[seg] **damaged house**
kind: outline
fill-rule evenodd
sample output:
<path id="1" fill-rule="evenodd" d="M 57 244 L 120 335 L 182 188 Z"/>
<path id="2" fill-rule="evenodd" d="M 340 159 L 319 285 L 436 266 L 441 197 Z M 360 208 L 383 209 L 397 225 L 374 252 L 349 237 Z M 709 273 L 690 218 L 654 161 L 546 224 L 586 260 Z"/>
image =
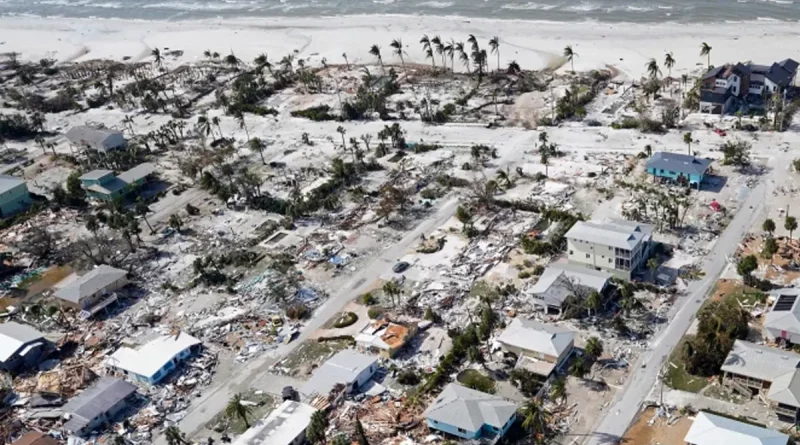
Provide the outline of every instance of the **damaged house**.
<path id="1" fill-rule="evenodd" d="M 792 288 L 773 290 L 770 294 L 775 297 L 775 301 L 772 306 L 769 312 L 766 313 L 764 321 L 764 332 L 769 340 L 787 346 L 796 344 L 800 344 L 800 304 L 798 304 L 798 296 L 800 296 L 800 289 Z"/>
<path id="2" fill-rule="evenodd" d="M 51 342 L 44 338 L 43 334 L 31 327 L 12 321 L 0 324 L 0 370 L 19 372 L 36 366 L 48 356 L 55 348 Z"/>
<path id="3" fill-rule="evenodd" d="M 378 369 L 377 358 L 357 352 L 351 349 L 346 349 L 337 353 L 321 365 L 300 391 L 305 395 L 310 396 L 314 394 L 326 396 L 333 390 L 336 385 L 343 384 L 348 392 L 353 392 L 369 381 Z"/>
<path id="4" fill-rule="evenodd" d="M 311 420 L 312 415 L 318 410 L 310 405 L 290 400 L 286 400 L 267 417 L 257 422 L 234 441 L 233 445 L 301 445 L 305 443 L 305 432 Z"/>
<path id="5" fill-rule="evenodd" d="M 199 352 L 202 346 L 202 342 L 193 336 L 180 332 L 176 335 L 161 336 L 136 349 L 121 347 L 108 358 L 106 363 L 110 368 L 139 382 L 151 385 L 156 385 L 177 368 L 179 364 Z"/>
<path id="6" fill-rule="evenodd" d="M 386 320 L 375 320 L 364 328 L 355 338 L 356 343 L 359 348 L 370 352 L 374 352 L 385 358 L 392 358 L 413 336 L 416 330 L 416 326 L 407 326 L 390 322 Z"/>
<path id="7" fill-rule="evenodd" d="M 570 330 L 532 320 L 525 320 L 517 318 L 510 323 L 497 340 L 505 351 L 515 354 L 518 359 L 516 366 L 526 369 L 540 376 L 548 377 L 568 359 L 574 348 L 574 341 L 575 333 Z"/>
<path id="8" fill-rule="evenodd" d="M 612 276 L 610 273 L 568 264 L 551 264 L 543 272 L 536 283 L 525 290 L 525 293 L 531 297 L 530 303 L 535 307 L 547 313 L 561 314 L 565 300 L 571 295 L 577 296 L 594 292 L 602 293 L 606 288 Z"/>
<path id="9" fill-rule="evenodd" d="M 789 436 L 774 430 L 757 426 L 732 419 L 701 411 L 696 416 L 684 439 L 688 445 L 717 445 L 721 444 L 732 445 L 787 445 L 789 441 Z"/>
<path id="10" fill-rule="evenodd" d="M 113 422 L 118 415 L 127 408 L 136 397 L 136 387 L 121 379 L 109 377 L 102 377 L 90 387 L 72 399 L 63 407 L 63 411 L 69 418 L 62 428 L 72 435 L 81 437 L 101 428 L 106 423 Z"/>
<path id="11" fill-rule="evenodd" d="M 126 271 L 105 265 L 100 265 L 78 279 L 55 292 L 54 296 L 62 301 L 66 305 L 81 311 L 84 318 L 92 316 L 117 300 L 116 294 L 109 294 L 128 283 Z"/>
<path id="12" fill-rule="evenodd" d="M 445 387 L 433 404 L 428 407 L 424 414 L 428 427 L 455 436 L 465 439 L 492 439 L 496 440 L 504 436 L 514 422 L 518 406 L 514 403 L 501 397 L 470 389 L 455 383 L 451 383 Z"/>
<path id="13" fill-rule="evenodd" d="M 110 202 L 126 196 L 145 183 L 150 176 L 155 172 L 155 166 L 150 163 L 143 163 L 117 176 L 110 170 L 94 170 L 85 174 L 79 178 L 88 195 L 98 200 L 103 201 Z"/>
<path id="14" fill-rule="evenodd" d="M 56 439 L 51 436 L 47 435 L 37 431 L 30 431 L 25 434 L 15 441 L 10 444 L 13 445 L 59 445 L 59 443 Z"/>

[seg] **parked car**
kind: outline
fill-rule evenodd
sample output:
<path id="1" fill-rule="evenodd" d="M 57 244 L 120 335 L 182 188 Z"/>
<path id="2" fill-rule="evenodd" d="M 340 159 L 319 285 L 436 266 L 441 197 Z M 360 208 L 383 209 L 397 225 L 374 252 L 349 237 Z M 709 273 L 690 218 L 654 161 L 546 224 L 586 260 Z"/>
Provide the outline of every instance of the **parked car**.
<path id="1" fill-rule="evenodd" d="M 401 273 L 408 269 L 410 266 L 409 262 L 402 261 L 395 264 L 392 269 L 394 273 Z"/>

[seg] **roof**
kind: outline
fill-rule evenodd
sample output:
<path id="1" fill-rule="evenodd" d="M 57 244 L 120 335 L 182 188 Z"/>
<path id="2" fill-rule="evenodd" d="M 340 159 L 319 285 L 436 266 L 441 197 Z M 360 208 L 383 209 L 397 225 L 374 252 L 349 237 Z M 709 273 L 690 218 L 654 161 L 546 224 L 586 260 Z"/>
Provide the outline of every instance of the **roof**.
<path id="1" fill-rule="evenodd" d="M 123 188 L 129 184 L 121 180 L 117 177 L 112 177 L 101 184 L 94 184 L 88 187 L 87 186 L 87 190 L 103 194 L 107 194 L 109 195 Z"/>
<path id="2" fill-rule="evenodd" d="M 743 376 L 771 382 L 783 375 L 794 372 L 800 364 L 800 355 L 790 352 L 777 349 L 740 340 L 736 340 L 732 349 L 722 365 L 721 370 Z"/>
<path id="3" fill-rule="evenodd" d="M 434 403 L 427 408 L 424 414 L 426 418 L 446 425 L 464 429 L 470 432 L 478 431 L 485 425 L 493 426 L 501 430 L 517 410 L 517 405 L 506 399 L 493 395 L 470 389 L 452 382 L 446 386 Z"/>
<path id="4" fill-rule="evenodd" d="M 95 418 L 107 412 L 136 391 L 135 386 L 121 379 L 109 377 L 102 377 L 87 389 L 69 401 L 61 410 L 73 416 L 64 424 L 64 429 L 75 432 L 80 430 L 90 423 Z"/>
<path id="5" fill-rule="evenodd" d="M 702 159 L 684 154 L 669 152 L 655 152 L 647 162 L 647 168 L 659 169 L 700 176 L 704 174 L 708 169 L 712 161 L 708 159 Z"/>
<path id="6" fill-rule="evenodd" d="M 123 270 L 104 265 L 100 265 L 88 273 L 79 278 L 74 282 L 60 289 L 54 294 L 57 298 L 74 303 L 79 303 L 82 298 L 93 295 L 97 292 L 111 285 L 128 274 Z"/>
<path id="7" fill-rule="evenodd" d="M 10 190 L 20 185 L 25 183 L 25 181 L 19 178 L 13 176 L 7 175 L 0 175 L 0 194 Z"/>
<path id="8" fill-rule="evenodd" d="M 356 342 L 365 344 L 372 347 L 386 350 L 399 348 L 405 344 L 410 332 L 408 327 L 398 324 L 388 322 L 384 320 L 377 320 L 364 328 L 355 338 Z"/>
<path id="9" fill-rule="evenodd" d="M 577 221 L 570 230 L 566 233 L 565 237 L 569 239 L 573 239 L 605 245 L 624 249 L 631 250 L 641 242 L 649 240 L 653 231 L 653 227 L 648 224 L 612 219 L 601 221 Z"/>
<path id="10" fill-rule="evenodd" d="M 781 67 L 788 71 L 792 73 L 795 73 L 800 65 L 798 62 L 790 58 L 777 62 Z"/>
<path id="11" fill-rule="evenodd" d="M 0 324 L 0 361 L 5 361 L 12 357 L 18 350 L 27 344 L 43 338 L 43 334 L 28 325 L 24 325 L 13 321 L 11 321 Z"/>
<path id="12" fill-rule="evenodd" d="M 113 171 L 109 170 L 100 169 L 96 170 L 93 170 L 79 177 L 79 180 L 83 181 L 86 180 L 97 180 L 102 178 L 110 174 L 113 174 Z"/>
<path id="13" fill-rule="evenodd" d="M 351 349 L 346 349 L 339 352 L 322 364 L 304 386 L 302 392 L 306 394 L 311 394 L 315 392 L 322 395 L 327 395 L 336 384 L 349 384 L 355 381 L 359 374 L 377 362 L 377 358 L 369 355 L 359 353 Z"/>
<path id="14" fill-rule="evenodd" d="M 11 445 L 58 445 L 59 442 L 51 436 L 42 433 L 37 431 L 29 431 L 21 437 L 12 443 Z"/>
<path id="15" fill-rule="evenodd" d="M 574 294 L 574 285 L 600 292 L 606 287 L 608 280 L 613 276 L 609 273 L 570 264 L 551 264 L 544 271 L 536 283 L 525 291 L 526 293 L 535 295 L 549 305 L 560 306 L 569 295 Z"/>
<path id="16" fill-rule="evenodd" d="M 118 178 L 119 179 L 127 184 L 129 184 L 139 180 L 151 174 L 155 171 L 155 165 L 151 163 L 142 163 L 131 169 L 119 175 Z"/>
<path id="17" fill-rule="evenodd" d="M 780 376 L 773 381 L 768 392 L 768 399 L 778 403 L 780 403 L 796 407 L 800 407 L 800 372 L 794 371 Z"/>
<path id="18" fill-rule="evenodd" d="M 728 89 L 722 87 L 718 87 L 713 89 L 701 89 L 700 102 L 706 102 L 720 104 L 724 103 L 730 97 L 730 93 Z"/>
<path id="19" fill-rule="evenodd" d="M 787 288 L 772 291 L 770 294 L 776 297 L 775 302 L 770 310 L 765 316 L 764 327 L 774 331 L 784 331 L 796 334 L 800 334 L 800 304 L 798 304 L 800 293 L 800 289 Z"/>
<path id="20" fill-rule="evenodd" d="M 786 69 L 778 63 L 774 63 L 764 74 L 764 77 L 779 86 L 784 87 L 788 86 L 791 82 L 795 74 L 795 71 L 790 71 Z"/>
<path id="21" fill-rule="evenodd" d="M 137 349 L 122 347 L 113 353 L 106 363 L 112 366 L 142 376 L 150 378 L 166 364 L 181 352 L 191 347 L 203 343 L 199 340 L 188 334 L 181 332 L 177 335 L 161 336 L 149 342 Z"/>
<path id="22" fill-rule="evenodd" d="M 721 65 L 723 66 L 718 66 L 713 68 L 705 73 L 703 77 L 704 80 L 712 78 L 717 78 L 723 71 L 726 67 L 726 65 Z"/>
<path id="23" fill-rule="evenodd" d="M 573 344 L 575 333 L 568 329 L 546 324 L 532 320 L 526 320 L 515 318 L 508 326 L 499 337 L 498 341 L 504 344 L 530 351 L 539 352 L 551 356 L 558 357 Z"/>
<path id="24" fill-rule="evenodd" d="M 122 131 L 114 130 L 103 128 L 96 128 L 87 126 L 83 126 L 77 126 L 70 129 L 65 136 L 72 144 L 79 145 L 87 145 L 96 150 L 105 150 L 105 144 L 108 139 L 112 137 L 122 136 Z"/>
<path id="25" fill-rule="evenodd" d="M 790 437 L 774 430 L 756 426 L 705 412 L 699 412 L 685 437 L 685 442 L 695 445 L 716 445 L 720 444 L 731 445 L 786 445 Z"/>
<path id="26" fill-rule="evenodd" d="M 285 401 L 265 418 L 257 422 L 234 441 L 232 445 L 290 445 L 299 435 L 304 433 L 310 422 L 311 417 L 317 410 L 313 407 L 303 403 L 288 400 Z"/>

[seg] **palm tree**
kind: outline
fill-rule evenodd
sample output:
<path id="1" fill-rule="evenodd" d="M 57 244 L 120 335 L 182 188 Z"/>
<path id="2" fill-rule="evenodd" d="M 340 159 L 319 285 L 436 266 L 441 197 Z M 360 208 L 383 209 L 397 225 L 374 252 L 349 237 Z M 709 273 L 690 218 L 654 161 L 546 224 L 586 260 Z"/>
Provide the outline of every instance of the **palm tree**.
<path id="1" fill-rule="evenodd" d="M 688 145 L 687 146 L 688 153 L 691 157 L 691 152 L 692 136 L 691 132 L 688 132 L 683 135 L 683 142 Z"/>
<path id="2" fill-rule="evenodd" d="M 266 146 L 260 138 L 256 137 L 249 140 L 248 145 L 251 150 L 258 152 L 262 160 L 262 164 L 266 164 L 263 154 L 263 152 Z"/>
<path id="3" fill-rule="evenodd" d="M 796 218 L 793 216 L 786 215 L 784 227 L 788 232 L 789 230 L 789 238 L 791 242 L 792 238 L 793 231 L 797 229 L 798 225 Z"/>
<path id="4" fill-rule="evenodd" d="M 442 58 L 442 62 L 444 66 L 445 61 L 444 56 L 444 45 L 439 35 L 436 35 L 435 37 L 431 39 L 431 43 L 437 55 L 438 55 Z"/>
<path id="5" fill-rule="evenodd" d="M 394 39 L 389 46 L 393 48 L 393 53 L 399 57 L 404 70 L 405 72 L 404 54 L 403 45 L 401 39 Z"/>
<path id="6" fill-rule="evenodd" d="M 435 64 L 435 60 L 433 54 L 433 50 L 431 44 L 431 39 L 425 34 L 420 40 L 420 42 L 423 46 L 423 52 L 426 58 L 430 58 L 432 63 L 433 70 L 434 74 L 436 70 Z"/>
<path id="7" fill-rule="evenodd" d="M 556 400 L 561 401 L 565 400 L 567 395 L 566 390 L 566 383 L 563 377 L 559 376 L 553 380 L 550 386 L 549 396 L 551 400 L 556 401 Z"/>
<path id="8" fill-rule="evenodd" d="M 468 37 L 467 41 L 471 46 L 471 51 L 474 52 L 479 50 L 479 46 L 476 37 L 472 34 L 471 33 Z"/>
<path id="9" fill-rule="evenodd" d="M 239 419 L 243 421 L 246 428 L 250 428 L 248 418 L 252 413 L 252 408 L 249 406 L 242 403 L 242 398 L 240 393 L 236 393 L 229 401 L 225 409 L 225 416 L 231 420 Z"/>
<path id="10" fill-rule="evenodd" d="M 264 52 L 254 59 L 254 61 L 260 72 L 264 67 L 272 74 L 273 74 L 272 68 L 272 64 L 268 61 L 268 57 Z"/>
<path id="11" fill-rule="evenodd" d="M 564 48 L 563 55 L 571 65 L 573 74 L 575 72 L 574 67 L 574 58 L 578 56 L 578 54 L 574 52 L 574 51 L 571 45 L 568 45 Z"/>
<path id="12" fill-rule="evenodd" d="M 650 78 L 652 79 L 656 79 L 660 76 L 661 72 L 657 62 L 653 57 L 645 65 Z"/>
<path id="13" fill-rule="evenodd" d="M 497 54 L 497 70 L 499 73 L 500 69 L 500 62 L 499 41 L 499 37 L 495 36 L 489 41 L 489 45 L 493 54 Z"/>
<path id="14" fill-rule="evenodd" d="M 541 162 L 545 167 L 545 177 L 548 177 L 548 170 L 550 154 L 547 150 L 543 150 L 540 155 L 541 157 Z"/>
<path id="15" fill-rule="evenodd" d="M 382 59 L 380 48 L 378 45 L 374 44 L 370 47 L 369 53 L 375 57 L 378 61 L 381 67 L 384 74 L 385 74 L 385 70 Z"/>
<path id="16" fill-rule="evenodd" d="M 531 438 L 534 443 L 539 443 L 541 438 L 545 436 L 549 414 L 543 406 L 541 399 L 537 398 L 532 398 L 524 403 L 520 409 L 519 413 L 523 420 L 522 424 L 522 428 L 526 430 L 530 430 L 530 434 Z"/>
<path id="17" fill-rule="evenodd" d="M 221 140 L 223 138 L 224 138 L 223 134 L 221 130 L 221 125 L 220 127 L 221 122 L 219 117 L 216 116 L 211 119 L 211 124 L 217 127 L 217 128 L 219 132 Z"/>
<path id="18" fill-rule="evenodd" d="M 514 60 L 510 61 L 506 70 L 508 74 L 517 75 L 521 73 L 521 68 L 519 64 Z"/>
<path id="19" fill-rule="evenodd" d="M 588 312 L 590 316 L 592 312 L 597 313 L 600 308 L 602 303 L 600 294 L 596 291 L 592 291 L 586 298 L 585 304 L 587 308 L 587 312 Z"/>
<path id="20" fill-rule="evenodd" d="M 673 56 L 673 52 L 670 52 L 666 54 L 664 64 L 668 69 L 668 77 L 672 78 L 671 77 L 671 71 L 674 66 L 676 62 Z"/>
<path id="21" fill-rule="evenodd" d="M 346 66 L 349 71 L 350 67 L 347 55 L 346 53 L 343 53 L 342 56 L 344 58 L 346 65 Z"/>
<path id="22" fill-rule="evenodd" d="M 142 217 L 149 229 L 151 234 L 155 233 L 154 229 L 150 224 L 145 215 L 150 211 L 146 203 L 140 199 L 138 199 L 135 206 L 135 213 Z"/>
<path id="23" fill-rule="evenodd" d="M 651 280 L 655 281 L 655 273 L 659 266 L 658 261 L 654 258 L 651 257 L 647 262 L 646 264 L 648 268 L 651 272 Z"/>
<path id="24" fill-rule="evenodd" d="M 456 49 L 456 43 L 453 38 L 448 43 L 445 47 L 445 52 L 449 58 L 450 59 L 451 67 L 451 71 L 454 71 L 454 57 Z"/>
<path id="25" fill-rule="evenodd" d="M 389 296 L 393 306 L 396 306 L 395 297 L 400 297 L 402 290 L 397 282 L 393 280 L 385 282 L 383 289 L 384 293 Z"/>
<path id="26" fill-rule="evenodd" d="M 768 233 L 769 237 L 772 237 L 775 230 L 776 230 L 776 226 L 774 220 L 767 218 L 762 225 L 762 229 L 766 232 Z"/>
<path id="27" fill-rule="evenodd" d="M 160 50 L 156 48 L 151 51 L 151 55 L 154 59 L 155 64 L 160 68 L 162 66 L 163 60 Z"/>
<path id="28" fill-rule="evenodd" d="M 577 356 L 573 361 L 569 368 L 570 375 L 580 378 L 583 378 L 589 371 L 588 366 L 586 362 L 583 357 Z"/>
<path id="29" fill-rule="evenodd" d="M 712 49 L 712 47 L 705 42 L 704 41 L 701 45 L 701 50 L 700 55 L 703 56 L 707 56 L 707 68 L 710 69 L 710 56 Z"/>
<path id="30" fill-rule="evenodd" d="M 165 438 L 168 444 L 169 445 L 183 445 L 188 444 L 185 438 L 185 434 L 176 426 L 173 425 L 166 428 L 164 432 Z"/>
<path id="31" fill-rule="evenodd" d="M 470 71 L 470 66 L 469 61 L 470 63 L 469 55 L 465 51 L 463 42 L 458 42 L 455 47 L 455 51 L 459 53 L 459 58 L 462 63 L 465 67 L 467 71 L 467 74 L 471 74 Z"/>
<path id="32" fill-rule="evenodd" d="M 603 353 L 603 342 L 597 337 L 593 336 L 588 339 L 584 349 L 585 352 L 594 359 L 600 357 Z"/>
<path id="33" fill-rule="evenodd" d="M 292 54 L 288 54 L 282 58 L 279 63 L 284 71 L 291 73 L 293 70 L 294 55 Z"/>

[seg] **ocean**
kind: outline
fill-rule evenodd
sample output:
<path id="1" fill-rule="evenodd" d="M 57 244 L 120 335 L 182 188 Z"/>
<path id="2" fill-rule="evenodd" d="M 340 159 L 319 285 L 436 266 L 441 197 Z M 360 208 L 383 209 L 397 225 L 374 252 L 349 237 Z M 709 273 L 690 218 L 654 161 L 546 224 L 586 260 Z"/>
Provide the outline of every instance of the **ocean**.
<path id="1" fill-rule="evenodd" d="M 311 17 L 345 15 L 383 14 L 456 16 L 466 18 L 480 18 L 534 20 L 561 22 L 588 21 L 646 23 L 679 22 L 796 21 L 800 21 L 800 0 L 750 0 L 462 0 L 0 0 L 0 15 L 29 15 L 55 17 L 88 17 L 157 20 L 183 20 L 234 17 Z"/>

